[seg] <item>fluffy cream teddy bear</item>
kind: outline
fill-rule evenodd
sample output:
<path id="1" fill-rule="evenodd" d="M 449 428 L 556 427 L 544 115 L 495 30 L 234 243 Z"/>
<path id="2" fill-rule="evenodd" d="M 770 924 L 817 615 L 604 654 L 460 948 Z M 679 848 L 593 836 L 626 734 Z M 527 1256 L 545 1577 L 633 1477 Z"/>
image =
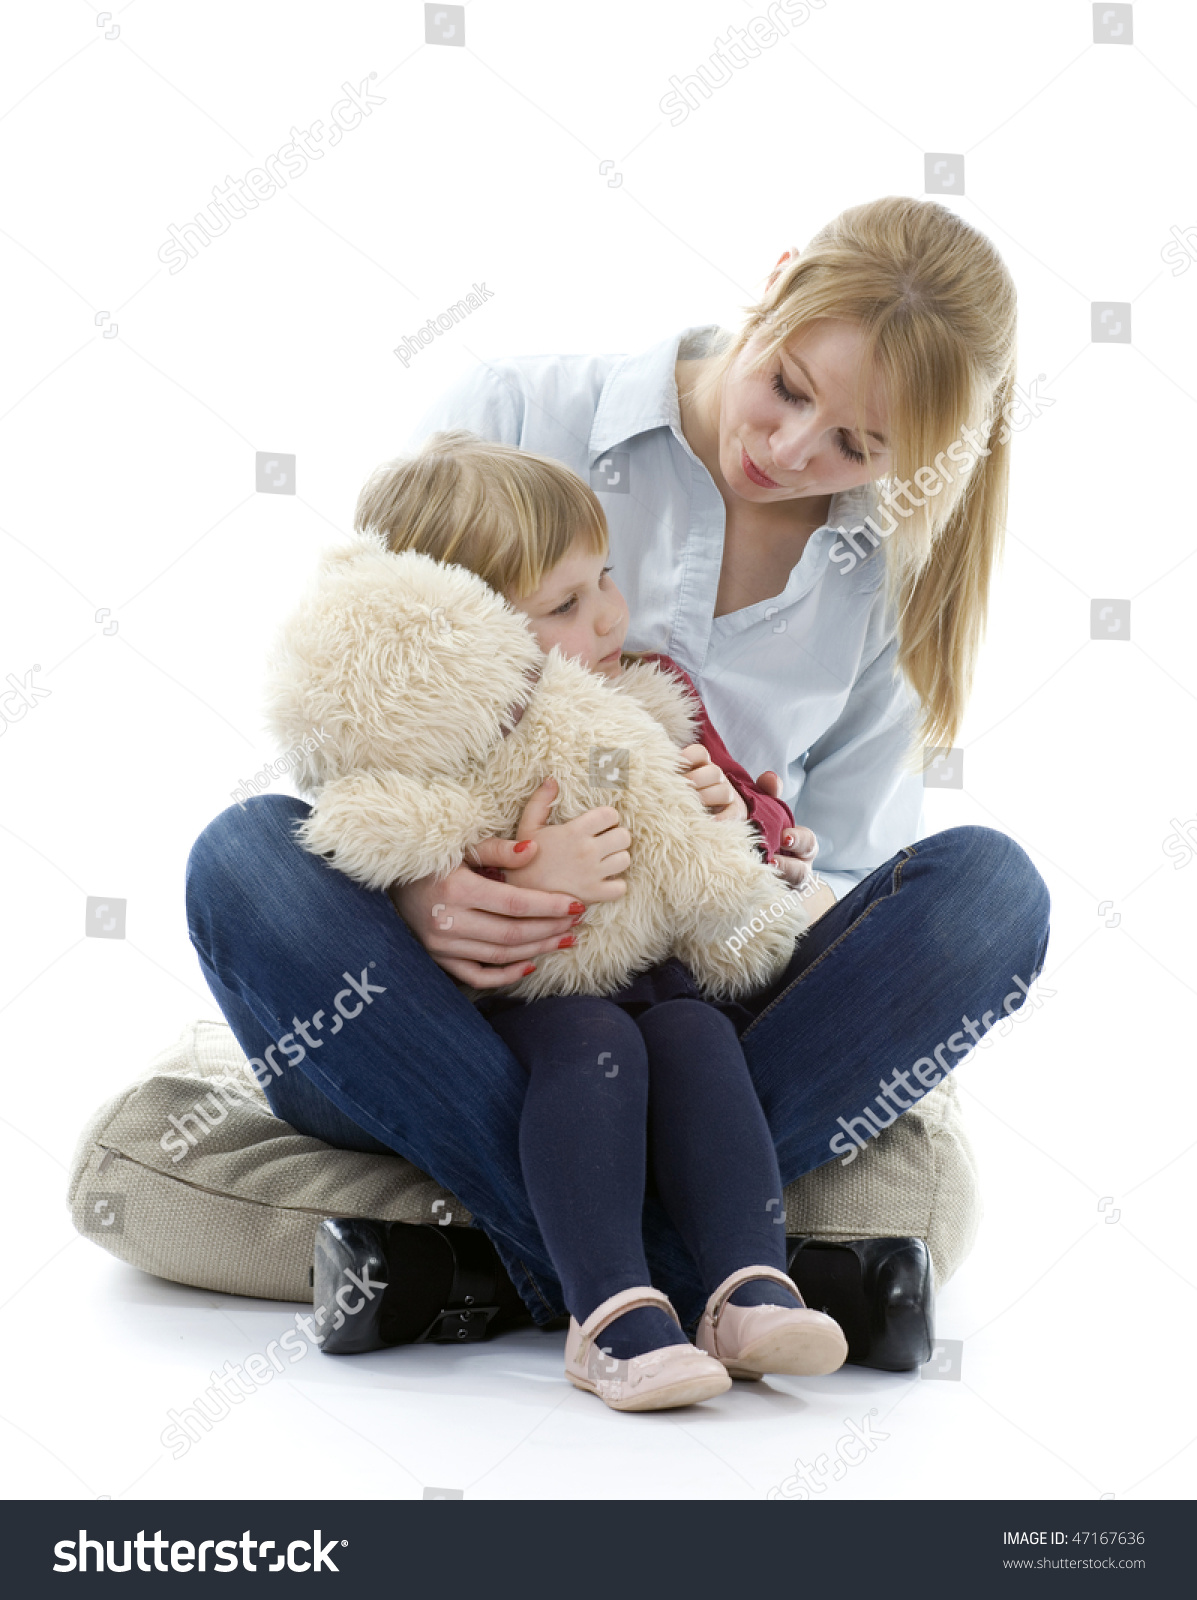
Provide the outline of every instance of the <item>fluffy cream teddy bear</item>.
<path id="1" fill-rule="evenodd" d="M 613 805 L 632 838 L 624 898 L 590 906 L 574 946 L 539 957 L 535 971 L 505 991 L 526 1000 L 552 994 L 611 994 L 649 966 L 677 955 L 710 999 L 730 999 L 763 986 L 781 973 L 809 919 L 801 897 L 755 851 L 749 822 L 714 819 L 679 769 L 678 752 L 693 739 L 695 705 L 682 684 L 653 662 L 633 663 L 611 681 L 553 650 L 542 653 L 524 616 L 469 570 L 414 552 L 393 553 L 369 533 L 328 553 L 314 585 L 282 629 L 270 659 L 267 696 L 270 725 L 283 746 L 305 750 L 295 778 L 314 805 L 297 834 L 303 846 L 369 889 L 448 873 L 462 862 L 467 848 L 490 835 L 511 837 L 529 795 L 551 773 L 560 785 L 550 822 L 565 822 L 596 806 Z"/>

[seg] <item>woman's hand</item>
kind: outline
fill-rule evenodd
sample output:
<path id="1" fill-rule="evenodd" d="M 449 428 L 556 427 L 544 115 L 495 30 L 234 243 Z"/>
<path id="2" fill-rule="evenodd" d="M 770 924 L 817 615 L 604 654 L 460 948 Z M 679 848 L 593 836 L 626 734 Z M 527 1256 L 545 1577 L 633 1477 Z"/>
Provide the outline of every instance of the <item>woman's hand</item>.
<path id="1" fill-rule="evenodd" d="M 568 892 L 577 900 L 588 904 L 623 898 L 627 885 L 619 875 L 629 868 L 631 833 L 620 825 L 619 813 L 612 805 L 594 808 L 564 824 L 550 825 L 547 819 L 558 792 L 557 780 L 549 776 L 531 796 L 524 809 L 517 830 L 517 840 L 535 840 L 535 859 L 523 865 L 523 854 L 517 860 L 517 869 L 506 871 L 507 882 L 522 888 Z"/>
<path id="2" fill-rule="evenodd" d="M 546 836 L 572 828 L 572 823 L 531 836 L 550 808 L 553 799 L 542 784 L 520 814 L 519 840 L 486 839 L 470 852 L 473 865 L 503 869 L 507 882 L 485 878 L 465 863 L 443 878 L 428 877 L 406 884 L 391 885 L 388 896 L 407 925 L 436 962 L 449 975 L 477 989 L 496 989 L 518 982 L 538 956 L 562 947 L 586 908 L 581 897 L 514 881 L 536 862 Z M 607 878 L 593 899 L 615 899 L 627 891 L 622 880 Z M 630 843 L 629 833 L 603 822 L 607 850 L 620 838 Z M 622 871 L 618 849 L 606 862 L 608 871 Z M 619 821 L 612 808 L 599 808 L 585 817 L 598 820 L 604 811 Z M 573 829 L 575 841 L 585 830 Z"/>
<path id="3" fill-rule="evenodd" d="M 749 812 L 744 801 L 726 777 L 722 769 L 711 761 L 709 754 L 702 744 L 693 744 L 682 749 L 679 758 L 685 777 L 696 789 L 703 804 L 713 812 L 716 820 L 745 820 Z"/>

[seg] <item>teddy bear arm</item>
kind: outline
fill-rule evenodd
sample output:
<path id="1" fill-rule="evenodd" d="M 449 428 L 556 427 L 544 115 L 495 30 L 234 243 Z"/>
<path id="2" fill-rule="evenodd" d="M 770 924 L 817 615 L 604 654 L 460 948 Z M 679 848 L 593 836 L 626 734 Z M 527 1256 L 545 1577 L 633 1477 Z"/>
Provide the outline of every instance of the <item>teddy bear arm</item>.
<path id="1" fill-rule="evenodd" d="M 429 876 L 444 876 L 461 864 L 466 848 L 488 832 L 470 789 L 442 783 L 422 784 L 394 772 L 354 772 L 330 783 L 318 793 L 311 811 L 296 832 L 303 849 L 323 857 L 364 887 L 381 890 L 396 882 L 409 882 Z"/>
<path id="2" fill-rule="evenodd" d="M 693 859 L 702 860 L 702 876 L 673 908 L 673 945 L 675 954 L 691 970 L 712 998 L 733 998 L 763 987 L 781 975 L 810 920 L 805 898 L 792 891 L 777 870 L 762 863 L 733 834 L 732 825 L 703 819 L 695 829 L 697 850 Z"/>

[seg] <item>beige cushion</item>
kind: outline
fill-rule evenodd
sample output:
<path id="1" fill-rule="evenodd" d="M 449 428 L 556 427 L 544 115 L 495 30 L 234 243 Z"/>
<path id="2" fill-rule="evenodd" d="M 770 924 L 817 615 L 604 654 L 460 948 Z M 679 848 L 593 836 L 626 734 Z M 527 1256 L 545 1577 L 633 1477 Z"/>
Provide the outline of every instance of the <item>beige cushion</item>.
<path id="1" fill-rule="evenodd" d="M 310 1302 L 314 1228 L 324 1215 L 354 1215 L 413 1222 L 468 1224 L 471 1214 L 454 1197 L 400 1156 L 339 1150 L 298 1132 L 274 1116 L 226 1022 L 192 1022 L 131 1086 L 103 1104 L 80 1135 L 72 1163 L 68 1199 L 75 1227 L 121 1259 L 158 1276 L 200 1288 L 262 1298 Z M 836 1160 L 794 1182 L 785 1191 L 787 1231 L 831 1240 L 910 1235 L 926 1239 L 940 1286 L 950 1278 L 972 1245 L 981 1212 L 974 1163 L 962 1120 L 954 1078 L 950 1076 L 876 1138 L 846 1167 Z M 197 1139 L 177 1161 L 179 1135 L 172 1116 Z"/>

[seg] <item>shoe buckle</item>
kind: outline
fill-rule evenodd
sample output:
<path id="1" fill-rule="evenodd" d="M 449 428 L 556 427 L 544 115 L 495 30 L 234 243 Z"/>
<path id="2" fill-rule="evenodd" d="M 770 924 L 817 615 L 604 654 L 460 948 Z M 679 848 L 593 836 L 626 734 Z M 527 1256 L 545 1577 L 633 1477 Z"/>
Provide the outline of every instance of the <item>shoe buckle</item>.
<path id="1" fill-rule="evenodd" d="M 499 1313 L 500 1306 L 442 1309 L 414 1342 L 480 1342 L 487 1339 L 491 1323 Z"/>

